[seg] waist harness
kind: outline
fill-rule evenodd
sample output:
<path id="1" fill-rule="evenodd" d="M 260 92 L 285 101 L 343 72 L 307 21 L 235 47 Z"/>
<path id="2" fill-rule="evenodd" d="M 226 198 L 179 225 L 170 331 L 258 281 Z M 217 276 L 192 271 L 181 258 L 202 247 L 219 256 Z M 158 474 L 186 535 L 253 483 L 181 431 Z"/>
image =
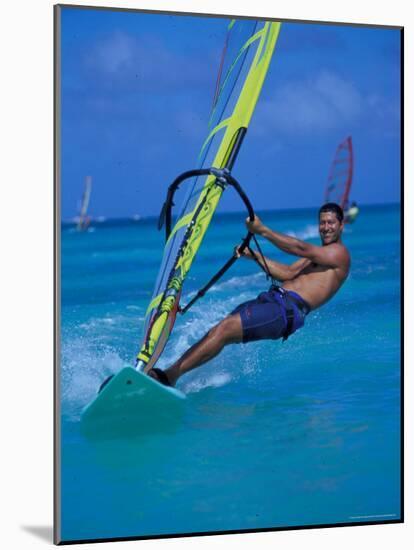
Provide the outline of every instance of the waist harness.
<path id="1" fill-rule="evenodd" d="M 287 340 L 293 330 L 293 326 L 295 317 L 295 312 L 294 305 L 305 315 L 309 314 L 310 309 L 309 305 L 303 300 L 298 298 L 290 293 L 282 287 L 276 285 L 272 285 L 271 288 L 272 291 L 277 292 L 284 302 L 286 314 L 286 329 L 283 335 L 283 341 Z"/>

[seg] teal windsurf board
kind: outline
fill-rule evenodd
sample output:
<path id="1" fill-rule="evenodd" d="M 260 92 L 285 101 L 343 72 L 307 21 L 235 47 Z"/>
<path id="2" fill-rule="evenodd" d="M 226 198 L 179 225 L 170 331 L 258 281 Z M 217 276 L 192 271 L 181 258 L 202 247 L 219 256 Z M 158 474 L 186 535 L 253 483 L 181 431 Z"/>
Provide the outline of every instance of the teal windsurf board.
<path id="1" fill-rule="evenodd" d="M 184 409 L 186 397 L 182 392 L 172 387 L 164 386 L 149 376 L 131 367 L 125 367 L 109 380 L 102 388 L 96 397 L 82 412 L 81 421 L 82 432 L 89 436 L 108 436 L 113 437 L 129 435 L 168 431 L 176 424 L 182 416 Z"/>

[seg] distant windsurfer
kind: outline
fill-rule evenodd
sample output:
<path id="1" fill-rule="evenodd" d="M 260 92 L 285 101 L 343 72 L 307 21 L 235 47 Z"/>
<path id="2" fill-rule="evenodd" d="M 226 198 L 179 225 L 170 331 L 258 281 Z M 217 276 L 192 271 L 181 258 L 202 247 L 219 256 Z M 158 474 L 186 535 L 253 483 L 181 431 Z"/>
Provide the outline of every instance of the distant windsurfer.
<path id="1" fill-rule="evenodd" d="M 356 219 L 359 213 L 359 209 L 357 204 L 356 201 L 353 201 L 350 206 L 344 213 L 345 223 L 353 223 Z"/>
<path id="2" fill-rule="evenodd" d="M 254 222 L 246 221 L 249 232 L 265 238 L 282 251 L 301 258 L 289 265 L 256 255 L 246 249 L 241 256 L 250 259 L 256 259 L 261 265 L 265 262 L 272 278 L 281 282 L 281 286 L 272 285 L 269 291 L 261 293 L 257 298 L 241 304 L 228 316 L 211 329 L 200 341 L 195 344 L 177 361 L 165 371 L 157 368 L 151 369 L 148 374 L 163 384 L 174 386 L 179 377 L 214 358 L 227 344 L 244 343 L 265 339 L 285 339 L 303 326 L 307 314 L 327 302 L 339 289 L 347 278 L 350 268 L 350 255 L 341 240 L 344 223 L 344 214 L 340 206 L 334 203 L 327 203 L 319 209 L 319 230 L 322 246 L 317 246 L 277 232 L 265 226 L 256 215 Z"/>

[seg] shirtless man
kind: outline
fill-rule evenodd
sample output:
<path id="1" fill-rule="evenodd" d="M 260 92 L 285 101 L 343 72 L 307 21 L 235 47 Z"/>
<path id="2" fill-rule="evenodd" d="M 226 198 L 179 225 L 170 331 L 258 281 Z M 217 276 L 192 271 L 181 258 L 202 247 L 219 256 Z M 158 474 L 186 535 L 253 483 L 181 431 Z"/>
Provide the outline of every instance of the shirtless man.
<path id="1" fill-rule="evenodd" d="M 337 292 L 348 276 L 350 268 L 350 254 L 340 239 L 344 226 L 344 215 L 342 210 L 336 203 L 327 203 L 319 209 L 319 230 L 322 246 L 313 245 L 274 231 L 264 225 L 256 215 L 254 222 L 246 221 L 248 230 L 267 239 L 279 249 L 300 259 L 289 265 L 256 255 L 256 260 L 263 266 L 265 261 L 272 278 L 282 282 L 281 286 L 272 286 L 269 291 L 261 293 L 257 298 L 241 304 L 228 316 L 215 326 L 198 342 L 194 345 L 177 361 L 165 371 L 157 368 L 151 369 L 148 374 L 165 385 L 174 385 L 179 377 L 212 359 L 228 344 L 245 343 L 256 340 L 286 338 L 304 325 L 306 315 L 326 302 Z M 253 259 L 252 253 L 246 249 L 241 256 Z"/>

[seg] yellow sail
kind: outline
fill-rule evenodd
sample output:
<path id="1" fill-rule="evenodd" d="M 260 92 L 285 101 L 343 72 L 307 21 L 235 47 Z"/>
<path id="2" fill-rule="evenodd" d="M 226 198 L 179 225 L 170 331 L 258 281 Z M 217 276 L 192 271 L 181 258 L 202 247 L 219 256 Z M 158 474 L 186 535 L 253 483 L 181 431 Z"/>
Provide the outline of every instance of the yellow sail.
<path id="1" fill-rule="evenodd" d="M 199 167 L 212 167 L 231 171 L 248 127 L 263 85 L 276 44 L 281 24 L 276 22 L 244 20 L 230 22 L 219 74 L 207 138 L 202 146 L 198 159 Z M 189 189 L 176 222 L 169 235 L 165 248 L 162 262 L 152 299 L 147 310 L 143 341 L 137 356 L 137 368 L 146 372 L 153 367 L 161 353 L 172 329 L 178 309 L 183 284 L 206 232 L 225 187 L 214 174 L 196 177 Z"/>

